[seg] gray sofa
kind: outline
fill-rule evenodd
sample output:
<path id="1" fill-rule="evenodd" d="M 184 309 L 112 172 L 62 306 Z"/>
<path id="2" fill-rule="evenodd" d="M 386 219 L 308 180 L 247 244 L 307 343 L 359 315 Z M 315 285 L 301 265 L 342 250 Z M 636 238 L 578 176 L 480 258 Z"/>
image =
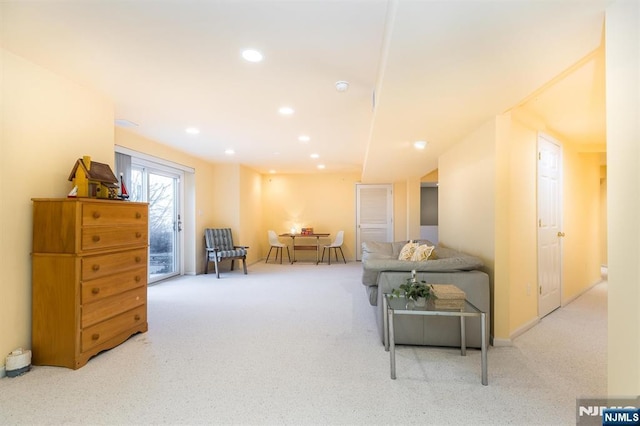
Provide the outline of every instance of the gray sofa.
<path id="1" fill-rule="evenodd" d="M 362 242 L 362 261 L 363 269 L 362 282 L 366 289 L 370 304 L 375 307 L 375 315 L 381 339 L 383 338 L 383 328 L 382 295 L 390 292 L 411 277 L 411 270 L 416 270 L 418 280 L 434 284 L 454 284 L 466 293 L 466 298 L 479 309 L 487 313 L 487 344 L 489 344 L 490 302 L 489 276 L 480 269 L 484 263 L 478 258 L 437 244 L 429 259 L 425 261 L 412 261 L 398 260 L 401 249 L 408 241 L 386 243 L 378 242 Z M 424 316 L 398 316 L 395 320 L 395 342 L 400 344 L 460 347 L 460 323 L 458 318 L 452 317 Z M 481 342 L 480 318 L 466 318 L 466 343 L 468 347 L 480 348 Z M 427 240 L 419 242 L 430 245 L 434 245 Z"/>

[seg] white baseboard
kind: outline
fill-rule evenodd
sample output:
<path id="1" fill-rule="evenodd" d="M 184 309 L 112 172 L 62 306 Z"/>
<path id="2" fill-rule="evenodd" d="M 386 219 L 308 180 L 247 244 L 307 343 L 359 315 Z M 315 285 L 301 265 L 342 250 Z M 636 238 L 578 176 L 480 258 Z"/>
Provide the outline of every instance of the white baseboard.
<path id="1" fill-rule="evenodd" d="M 605 280 L 600 280 L 598 281 L 593 283 L 589 286 L 581 291 L 577 294 L 572 297 L 567 299 L 562 302 L 561 307 L 563 307 L 569 304 L 578 298 L 594 288 L 596 285 L 600 284 Z"/>
<path id="2" fill-rule="evenodd" d="M 503 346 L 501 347 L 513 346 L 513 340 L 527 331 L 539 323 L 539 318 L 536 318 L 525 324 L 516 330 L 510 335 L 508 339 L 503 339 L 493 338 L 493 346 Z"/>
<path id="3" fill-rule="evenodd" d="M 513 340 L 527 331 L 536 325 L 540 322 L 540 318 L 537 317 L 520 327 L 510 334 L 509 339 L 499 339 L 493 338 L 493 346 L 512 346 Z M 594 283 L 576 295 L 562 302 L 561 307 L 563 307 L 567 305 L 582 295 L 590 290 L 595 286 L 601 283 L 603 281 L 599 281 Z"/>
<path id="4" fill-rule="evenodd" d="M 537 317 L 527 323 L 517 329 L 513 332 L 511 333 L 510 338 L 511 341 L 521 335 L 527 331 L 532 328 L 540 322 L 540 319 Z"/>

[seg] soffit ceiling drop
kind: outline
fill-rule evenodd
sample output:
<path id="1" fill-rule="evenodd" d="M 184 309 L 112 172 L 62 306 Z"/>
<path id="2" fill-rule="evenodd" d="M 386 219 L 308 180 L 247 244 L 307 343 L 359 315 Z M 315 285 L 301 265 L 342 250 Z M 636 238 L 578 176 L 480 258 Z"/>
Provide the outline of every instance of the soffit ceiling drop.
<path id="1" fill-rule="evenodd" d="M 212 162 L 238 162 L 263 173 L 324 173 L 347 172 L 360 173 L 363 182 L 394 182 L 422 176 L 437 167 L 437 157 L 449 147 L 490 118 L 511 108 L 600 46 L 605 6 L 611 1 L 424 1 L 290 1 L 153 2 L 115 2 L 105 1 L 88 2 L 0 2 L 0 45 L 5 49 L 106 96 L 114 102 L 115 118 L 136 124 L 127 129 Z M 599 73 L 591 73 L 591 80 L 580 76 L 578 84 L 565 83 L 575 92 L 588 90 Z M 261 62 L 249 63 L 240 54 L 247 48 L 259 50 L 264 56 Z M 276 112 L 285 104 L 296 111 L 286 118 Z M 428 140 L 426 149 L 417 152 L 412 145 L 415 140 Z M 349 81 L 348 91 L 336 91 L 335 82 Z M 567 133 L 586 132 L 576 124 L 566 127 Z M 554 104 L 553 94 L 541 98 L 545 104 Z M 198 135 L 185 133 L 187 127 L 199 128 Z M 558 91 L 561 97 L 574 96 L 566 90 Z M 224 155 L 227 148 L 236 151 L 233 156 Z M 297 140 L 302 135 L 309 135 L 309 141 Z M 553 125 L 563 129 L 562 118 Z M 310 158 L 311 153 L 319 153 L 319 159 Z M 327 167 L 318 172 L 319 162 Z"/>

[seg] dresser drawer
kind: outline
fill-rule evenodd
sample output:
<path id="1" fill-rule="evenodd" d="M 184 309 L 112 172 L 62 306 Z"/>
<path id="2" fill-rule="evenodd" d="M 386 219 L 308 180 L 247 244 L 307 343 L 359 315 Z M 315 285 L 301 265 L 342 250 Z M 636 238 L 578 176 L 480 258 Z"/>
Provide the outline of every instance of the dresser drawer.
<path id="1" fill-rule="evenodd" d="M 82 305 L 82 315 L 81 328 L 84 329 L 109 318 L 111 318 L 136 307 L 146 304 L 147 287 L 140 287 L 135 289 L 94 302 Z"/>
<path id="2" fill-rule="evenodd" d="M 96 324 L 90 327 L 83 329 L 81 333 L 81 351 L 84 352 L 116 336 L 122 332 L 130 328 L 146 322 L 146 306 L 139 306 L 107 320 Z"/>
<path id="3" fill-rule="evenodd" d="M 111 204 L 86 202 L 82 206 L 82 217 L 81 226 L 102 226 L 147 224 L 147 206 L 143 204 L 131 204 L 126 202 Z"/>
<path id="4" fill-rule="evenodd" d="M 120 227 L 98 227 L 82 228 L 81 234 L 81 250 L 85 251 L 135 245 L 146 245 L 148 238 L 148 230 L 146 226 L 122 226 Z"/>
<path id="5" fill-rule="evenodd" d="M 118 274 L 92 280 L 82 282 L 81 301 L 83 304 L 90 303 L 127 291 L 134 288 L 147 285 L 146 269 L 144 266 L 137 269 L 123 272 Z"/>
<path id="6" fill-rule="evenodd" d="M 98 278 L 121 273 L 123 271 L 136 268 L 147 265 L 147 248 L 129 250 L 105 255 L 82 257 L 82 264 L 81 280 L 86 281 Z"/>

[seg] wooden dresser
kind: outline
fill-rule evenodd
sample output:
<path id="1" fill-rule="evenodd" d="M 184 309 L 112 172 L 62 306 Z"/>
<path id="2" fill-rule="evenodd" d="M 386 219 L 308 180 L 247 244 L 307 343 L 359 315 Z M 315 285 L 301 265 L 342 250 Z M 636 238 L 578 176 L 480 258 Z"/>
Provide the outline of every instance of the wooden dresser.
<path id="1" fill-rule="evenodd" d="M 82 367 L 94 355 L 118 345 L 135 333 L 147 331 L 147 275 L 148 207 L 146 203 L 80 198 L 63 199 L 33 199 L 32 294 L 32 362 L 36 365 L 54 365 L 76 369 Z"/>

